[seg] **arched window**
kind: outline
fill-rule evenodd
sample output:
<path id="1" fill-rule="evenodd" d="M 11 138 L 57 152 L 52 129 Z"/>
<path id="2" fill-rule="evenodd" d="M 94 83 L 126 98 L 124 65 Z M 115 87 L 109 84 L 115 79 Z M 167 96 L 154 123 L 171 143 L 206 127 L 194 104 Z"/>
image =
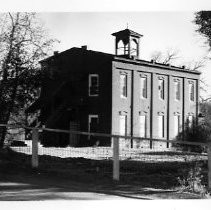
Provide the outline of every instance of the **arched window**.
<path id="1" fill-rule="evenodd" d="M 133 55 L 137 56 L 138 52 L 138 44 L 137 40 L 133 39 L 132 38 L 131 45 L 131 55 Z"/>
<path id="2" fill-rule="evenodd" d="M 117 55 L 121 55 L 126 54 L 124 52 L 125 46 L 122 40 L 121 39 L 118 43 L 117 50 L 118 48 L 117 53 Z"/>

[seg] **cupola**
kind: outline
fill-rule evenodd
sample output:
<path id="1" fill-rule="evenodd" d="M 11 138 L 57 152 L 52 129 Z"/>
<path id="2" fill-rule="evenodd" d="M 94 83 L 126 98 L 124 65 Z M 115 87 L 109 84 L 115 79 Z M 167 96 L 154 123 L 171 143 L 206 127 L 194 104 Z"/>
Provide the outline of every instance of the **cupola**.
<path id="1" fill-rule="evenodd" d="M 139 45 L 140 37 L 144 36 L 143 35 L 128 29 L 126 29 L 121 31 L 113 33 L 112 35 L 115 36 L 115 54 L 123 57 L 130 58 L 134 59 L 139 58 Z"/>

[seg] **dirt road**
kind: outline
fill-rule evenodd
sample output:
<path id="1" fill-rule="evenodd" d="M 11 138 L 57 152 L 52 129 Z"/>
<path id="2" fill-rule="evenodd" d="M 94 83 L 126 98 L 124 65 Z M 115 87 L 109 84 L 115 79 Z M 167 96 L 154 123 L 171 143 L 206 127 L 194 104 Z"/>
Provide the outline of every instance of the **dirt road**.
<path id="1" fill-rule="evenodd" d="M 141 196 L 131 196 L 125 192 L 115 191 L 114 186 L 96 186 L 91 183 L 80 183 L 74 182 L 70 180 L 53 177 L 49 177 L 38 173 L 31 175 L 33 174 L 18 173 L 20 174 L 10 174 L 6 175 L 0 174 L 0 201 L 21 201 L 44 200 L 93 200 L 116 199 L 123 199 L 132 198 L 147 199 L 147 196 L 139 197 Z"/>
<path id="2" fill-rule="evenodd" d="M 162 199 L 197 198 L 199 197 L 192 194 L 179 193 L 175 191 L 149 188 L 144 188 L 140 186 L 133 187 L 129 185 L 122 185 L 113 183 L 107 184 L 85 183 L 77 182 L 66 179 L 61 179 L 61 177 L 49 177 L 48 175 L 35 172 L 33 174 L 23 173 L 17 173 L 4 174 L 0 173 L 0 201 L 26 201 L 49 200 L 102 200 L 107 199 L 111 200 L 130 199 Z"/>

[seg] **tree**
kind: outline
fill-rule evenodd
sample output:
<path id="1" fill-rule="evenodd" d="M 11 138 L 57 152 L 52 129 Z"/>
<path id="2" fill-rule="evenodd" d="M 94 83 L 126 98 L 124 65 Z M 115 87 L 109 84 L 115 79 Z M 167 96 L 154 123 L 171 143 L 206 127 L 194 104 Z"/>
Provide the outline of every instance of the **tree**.
<path id="1" fill-rule="evenodd" d="M 180 56 L 179 55 L 179 50 L 169 49 L 166 52 L 156 51 L 151 54 L 151 60 L 152 60 L 157 63 L 168 64 L 172 65 L 173 63 L 174 62 L 178 60 Z M 196 61 L 192 61 L 183 63 L 177 66 L 185 67 L 185 69 L 192 71 L 198 71 L 202 69 L 205 65 L 206 58 L 203 58 L 203 59 Z M 207 90 L 206 90 L 208 86 L 204 79 L 200 79 L 200 91 L 205 92 L 207 92 Z M 203 100 L 202 96 L 200 94 L 200 99 Z"/>
<path id="2" fill-rule="evenodd" d="M 204 67 L 206 62 L 205 60 L 207 58 L 202 59 L 198 61 L 192 61 L 187 63 L 186 65 L 186 69 L 189 69 L 191 71 L 199 71 Z M 199 83 L 200 81 L 199 89 L 200 87 L 200 92 L 207 93 L 207 89 L 208 85 L 205 80 L 204 78 L 200 78 Z M 203 100 L 204 99 L 202 94 L 200 94 L 199 98 L 202 102 Z"/>
<path id="3" fill-rule="evenodd" d="M 166 64 L 170 64 L 175 60 L 179 58 L 178 56 L 179 52 L 178 50 L 169 49 L 164 53 L 160 51 L 156 51 L 152 53 L 151 58 L 154 62 L 156 62 Z"/>
<path id="4" fill-rule="evenodd" d="M 156 51 L 152 53 L 151 56 L 151 60 L 153 60 L 153 61 L 158 63 L 162 63 L 162 59 L 163 55 L 161 51 Z"/>
<path id="5" fill-rule="evenodd" d="M 48 38 L 48 34 L 41 23 L 38 19 L 35 13 L 10 13 L 6 14 L 2 14 L 0 22 L 0 108 L 0 123 L 7 124 L 12 116 L 12 115 L 16 115 L 24 110 L 37 96 L 38 92 L 38 88 L 40 84 L 42 73 L 39 67 L 39 60 L 43 59 L 52 49 L 52 45 L 55 40 Z M 5 127 L 0 127 L 0 147 L 3 146 L 7 130 Z"/>
<path id="6" fill-rule="evenodd" d="M 167 65 L 168 64 L 172 65 L 174 61 L 176 61 L 180 58 L 179 54 L 179 50 L 172 49 L 168 49 L 166 52 L 156 51 L 151 54 L 151 60 L 158 63 L 165 64 Z M 183 66 L 187 69 L 191 71 L 197 71 L 204 67 L 205 65 L 205 59 L 207 58 L 203 58 L 203 59 L 196 61 L 186 62 L 184 66 L 184 62 L 182 65 L 177 65 L 182 67 Z"/>
<path id="7" fill-rule="evenodd" d="M 184 141 L 205 143 L 210 142 L 211 132 L 211 107 L 210 98 L 208 98 L 199 103 L 200 109 L 200 114 L 197 122 L 195 118 L 192 122 L 189 122 L 189 120 L 187 120 L 184 126 L 184 130 L 181 131 L 176 138 L 179 141 Z M 203 146 L 195 146 L 191 145 L 191 146 L 180 144 L 175 144 L 174 146 L 183 150 L 189 150 L 195 152 L 205 152 L 206 150 L 207 149 Z"/>
<path id="8" fill-rule="evenodd" d="M 198 27 L 196 31 L 205 37 L 210 48 L 211 50 L 211 11 L 200 11 L 196 13 L 195 12 L 195 17 L 194 22 Z"/>

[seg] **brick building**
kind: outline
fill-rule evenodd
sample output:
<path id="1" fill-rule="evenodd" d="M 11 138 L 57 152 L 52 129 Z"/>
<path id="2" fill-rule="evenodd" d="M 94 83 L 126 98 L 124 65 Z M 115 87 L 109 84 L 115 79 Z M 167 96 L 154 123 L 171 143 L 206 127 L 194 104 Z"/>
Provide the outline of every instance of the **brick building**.
<path id="1" fill-rule="evenodd" d="M 39 122 L 46 127 L 77 130 L 113 134 L 129 135 L 152 138 L 169 139 L 174 139 L 177 134 L 182 130 L 187 119 L 191 123 L 198 115 L 199 81 L 200 72 L 187 70 L 187 69 L 139 59 L 139 45 L 142 35 L 128 29 L 111 34 L 115 37 L 115 55 L 89 50 L 84 45 L 80 48 L 72 48 L 61 53 L 57 53 L 41 62 L 42 68 L 49 75 L 43 82 L 39 99 L 28 108 L 27 112 L 30 113 L 40 110 Z M 44 144 L 50 144 L 54 145 L 69 144 L 73 146 L 88 145 L 95 143 L 91 137 L 71 135 L 70 140 L 67 135 L 57 135 L 44 132 L 43 139 Z M 122 140 L 122 144 L 127 147 L 141 147 L 139 142 L 127 140 Z M 110 140 L 99 139 L 101 145 L 110 145 Z M 146 146 L 153 147 L 149 142 Z M 166 144 L 160 145 L 166 147 Z"/>

